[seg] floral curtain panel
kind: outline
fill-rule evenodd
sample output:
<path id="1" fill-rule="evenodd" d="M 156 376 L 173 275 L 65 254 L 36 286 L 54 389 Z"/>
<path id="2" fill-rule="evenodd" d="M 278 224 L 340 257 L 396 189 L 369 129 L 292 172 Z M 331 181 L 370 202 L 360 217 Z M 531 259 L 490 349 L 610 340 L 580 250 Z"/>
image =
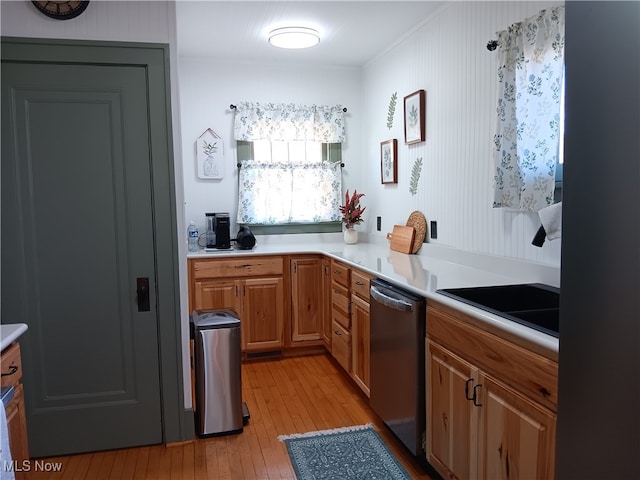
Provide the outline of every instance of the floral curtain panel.
<path id="1" fill-rule="evenodd" d="M 535 16 L 513 25 L 498 34 L 498 76 L 499 84 L 494 158 L 496 165 L 494 207 L 505 207 L 523 211 L 536 212 L 554 202 L 555 170 L 559 152 L 560 108 L 563 84 L 565 30 L 564 5 L 548 10 L 544 10 Z"/>
<path id="2" fill-rule="evenodd" d="M 256 224 L 271 225 L 287 223 L 312 223 L 332 221 L 340 221 L 341 183 L 341 164 L 326 161 L 315 163 L 272 163 L 250 160 L 243 162 L 239 175 L 239 196 L 237 222 L 241 224 Z"/>
<path id="3" fill-rule="evenodd" d="M 323 143 L 342 143 L 345 139 L 344 113 L 342 105 L 332 106 L 303 105 L 243 102 L 237 105 L 235 117 L 235 139 L 247 141 L 267 140 L 272 141 L 313 141 Z"/>

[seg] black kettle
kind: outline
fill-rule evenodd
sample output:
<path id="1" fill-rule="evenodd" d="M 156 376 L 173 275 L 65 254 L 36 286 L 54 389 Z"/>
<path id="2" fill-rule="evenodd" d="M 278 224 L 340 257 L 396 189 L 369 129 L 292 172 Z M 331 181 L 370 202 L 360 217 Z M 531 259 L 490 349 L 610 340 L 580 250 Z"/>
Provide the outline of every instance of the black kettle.
<path id="1" fill-rule="evenodd" d="M 239 231 L 236 238 L 236 245 L 238 249 L 243 250 L 248 250 L 252 249 L 255 245 L 256 241 L 255 237 L 247 226 L 242 226 Z"/>

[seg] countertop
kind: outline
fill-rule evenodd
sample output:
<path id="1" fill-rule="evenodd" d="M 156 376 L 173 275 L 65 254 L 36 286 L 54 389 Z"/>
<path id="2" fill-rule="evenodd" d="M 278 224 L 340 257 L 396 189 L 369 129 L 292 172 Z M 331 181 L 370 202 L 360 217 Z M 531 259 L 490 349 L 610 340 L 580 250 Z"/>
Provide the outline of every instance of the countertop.
<path id="1" fill-rule="evenodd" d="M 1 341 L 0 346 L 1 346 L 0 350 L 3 350 L 20 337 L 23 333 L 27 331 L 28 327 L 25 323 L 17 323 L 15 324 L 4 324 L 0 325 L 0 333 Z"/>
<path id="2" fill-rule="evenodd" d="M 435 301 L 456 309 L 476 319 L 478 324 L 490 331 L 506 334 L 509 339 L 522 340 L 524 345 L 550 358 L 557 360 L 558 348 L 558 338 L 549 335 L 437 293 L 436 289 L 528 283 L 543 283 L 559 287 L 559 268 L 482 254 L 473 253 L 436 245 L 424 244 L 418 254 L 412 255 L 391 251 L 388 244 L 361 242 L 350 246 L 339 241 L 306 241 L 291 243 L 259 243 L 251 250 L 224 250 L 213 252 L 200 251 L 187 254 L 189 258 L 218 258 L 236 256 L 309 254 L 323 254 L 341 261 L 425 297 L 429 301 Z"/>

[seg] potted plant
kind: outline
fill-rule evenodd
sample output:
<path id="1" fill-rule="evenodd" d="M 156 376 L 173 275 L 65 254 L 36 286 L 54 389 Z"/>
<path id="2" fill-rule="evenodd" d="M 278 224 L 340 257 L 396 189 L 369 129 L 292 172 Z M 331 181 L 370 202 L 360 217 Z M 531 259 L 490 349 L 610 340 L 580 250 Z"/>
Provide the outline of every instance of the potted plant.
<path id="1" fill-rule="evenodd" d="M 366 208 L 360 208 L 360 198 L 366 195 L 357 193 L 357 190 L 354 190 L 353 195 L 349 197 L 349 192 L 347 189 L 345 197 L 345 204 L 339 207 L 342 217 L 341 219 L 345 226 L 344 235 L 345 243 L 350 244 L 356 243 L 358 238 L 357 232 L 353 226 L 364 222 L 362 215 Z"/>

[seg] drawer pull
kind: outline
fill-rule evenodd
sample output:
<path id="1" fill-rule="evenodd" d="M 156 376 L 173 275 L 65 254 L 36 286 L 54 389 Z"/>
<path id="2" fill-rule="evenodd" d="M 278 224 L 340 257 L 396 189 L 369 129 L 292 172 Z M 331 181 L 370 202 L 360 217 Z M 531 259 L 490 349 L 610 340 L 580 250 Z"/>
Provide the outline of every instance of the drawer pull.
<path id="1" fill-rule="evenodd" d="M 473 378 L 469 378 L 465 383 L 465 396 L 467 400 L 474 400 L 474 397 L 470 397 L 469 394 L 469 386 L 470 382 L 473 382 L 474 380 Z"/>
<path id="2" fill-rule="evenodd" d="M 6 373 L 2 373 L 1 375 L 2 377 L 6 376 L 10 376 L 16 373 L 19 369 L 17 366 L 13 365 L 12 364 L 9 368 L 9 371 Z"/>
<path id="3" fill-rule="evenodd" d="M 342 272 L 338 270 L 334 270 L 334 274 L 339 275 L 343 274 L 342 273 Z"/>
<path id="4" fill-rule="evenodd" d="M 355 284 L 359 286 L 364 286 L 364 283 L 360 282 L 361 281 L 356 281 Z"/>
<path id="5" fill-rule="evenodd" d="M 477 384 L 479 385 L 475 385 L 473 391 L 473 403 L 474 405 L 479 407 L 483 405 L 479 403 L 477 403 L 478 393 L 476 390 L 480 387 L 482 387 L 482 384 Z"/>
<path id="6" fill-rule="evenodd" d="M 250 267 L 252 266 L 249 264 L 243 264 L 241 265 L 235 265 L 234 268 L 236 269 L 240 269 Z"/>

